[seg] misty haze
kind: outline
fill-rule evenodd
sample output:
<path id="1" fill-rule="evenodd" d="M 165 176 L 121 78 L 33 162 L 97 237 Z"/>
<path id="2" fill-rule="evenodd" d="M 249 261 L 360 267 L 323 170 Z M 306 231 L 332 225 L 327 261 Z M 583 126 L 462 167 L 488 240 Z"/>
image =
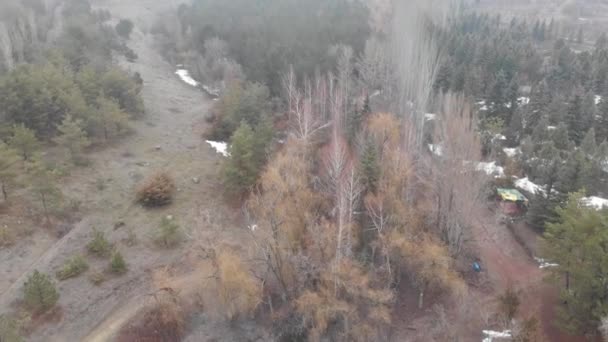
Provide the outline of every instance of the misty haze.
<path id="1" fill-rule="evenodd" d="M 0 342 L 276 342 L 430 342 L 531 342 L 608 341 L 608 1 L 595 0 L 0 0 Z"/>

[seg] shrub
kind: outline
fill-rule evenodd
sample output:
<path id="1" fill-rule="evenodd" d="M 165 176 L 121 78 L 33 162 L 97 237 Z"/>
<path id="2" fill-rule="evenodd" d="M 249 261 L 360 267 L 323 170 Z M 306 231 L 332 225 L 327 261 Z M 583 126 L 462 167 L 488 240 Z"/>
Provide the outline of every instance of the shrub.
<path id="1" fill-rule="evenodd" d="M 163 206 L 171 203 L 175 189 L 175 185 L 171 177 L 165 173 L 158 173 L 145 180 L 144 182 L 137 191 L 137 201 L 143 205 L 149 207 L 154 207 Z"/>
<path id="2" fill-rule="evenodd" d="M 175 221 L 171 216 L 167 216 L 162 219 L 159 229 L 155 238 L 155 242 L 160 245 L 167 248 L 173 247 L 177 245 L 180 241 L 182 237 L 179 225 Z"/>
<path id="3" fill-rule="evenodd" d="M 34 311 L 43 312 L 47 311 L 55 305 L 59 298 L 59 294 L 49 276 L 41 273 L 39 271 L 35 270 L 25 283 L 23 288 L 24 296 L 24 301 L 27 306 Z"/>
<path id="4" fill-rule="evenodd" d="M 14 244 L 16 238 L 14 233 L 7 227 L 0 227 L 0 248 L 10 246 Z"/>
<path id="5" fill-rule="evenodd" d="M 94 229 L 93 238 L 87 245 L 87 249 L 89 253 L 95 255 L 99 257 L 106 257 L 110 255 L 112 249 L 112 245 L 106 238 L 104 233 Z"/>
<path id="6" fill-rule="evenodd" d="M 127 270 L 127 266 L 125 261 L 123 257 L 120 252 L 116 251 L 113 255 L 110 264 L 110 270 L 112 273 L 120 275 L 120 274 L 124 274 Z"/>
<path id="7" fill-rule="evenodd" d="M 89 279 L 93 284 L 97 286 L 103 283 L 106 279 L 106 277 L 103 272 L 96 271 L 92 273 L 91 273 L 89 277 Z"/>
<path id="8" fill-rule="evenodd" d="M 56 275 L 59 280 L 64 280 L 78 276 L 84 272 L 88 270 L 89 266 L 85 259 L 77 254 L 65 262 L 61 269 L 57 271 Z"/>
<path id="9" fill-rule="evenodd" d="M 126 39 L 128 39 L 129 38 L 134 26 L 133 22 L 127 19 L 121 19 L 115 28 L 116 32 L 122 37 Z"/>
<path id="10" fill-rule="evenodd" d="M 20 335 L 20 329 L 19 322 L 13 318 L 5 315 L 0 315 L 0 341 L 5 342 L 20 342 L 24 340 Z"/>

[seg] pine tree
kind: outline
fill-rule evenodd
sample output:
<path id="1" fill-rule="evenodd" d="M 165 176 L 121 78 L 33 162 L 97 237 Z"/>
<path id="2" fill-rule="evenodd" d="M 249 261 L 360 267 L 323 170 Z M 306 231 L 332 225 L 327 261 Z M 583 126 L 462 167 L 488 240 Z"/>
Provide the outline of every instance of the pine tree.
<path id="1" fill-rule="evenodd" d="M 255 136 L 254 132 L 248 124 L 243 121 L 240 126 L 234 133 L 231 139 L 231 144 L 229 148 L 230 155 L 226 161 L 223 172 L 224 183 L 230 192 L 237 194 L 243 193 L 245 191 L 255 183 L 259 171 L 258 166 L 260 164 L 256 161 L 255 154 L 252 148 L 255 144 Z"/>
<path id="2" fill-rule="evenodd" d="M 50 210 L 52 205 L 61 198 L 61 191 L 55 184 L 55 178 L 51 171 L 50 171 L 39 161 L 35 161 L 31 166 L 31 180 L 30 180 L 32 191 L 36 194 L 39 199 L 43 209 L 43 212 L 48 222 L 50 222 Z"/>
<path id="3" fill-rule="evenodd" d="M 5 202 L 8 200 L 8 191 L 9 187 L 13 185 L 15 181 L 17 174 L 15 168 L 18 158 L 17 152 L 2 142 L 0 142 L 0 189 Z"/>
<path id="4" fill-rule="evenodd" d="M 598 113 L 594 126 L 596 131 L 597 142 L 602 142 L 608 139 L 608 94 L 604 94 L 599 104 Z"/>
<path id="5" fill-rule="evenodd" d="M 361 171 L 361 180 L 363 185 L 367 191 L 374 193 L 376 192 L 378 183 L 380 176 L 381 170 L 379 162 L 379 158 L 377 148 L 370 139 L 365 144 L 361 158 L 361 163 L 360 167 Z"/>
<path id="6" fill-rule="evenodd" d="M 24 300 L 27 306 L 34 311 L 43 312 L 47 311 L 55 305 L 59 298 L 59 294 L 56 289 L 49 276 L 41 273 L 37 270 L 35 270 L 25 283 L 23 288 L 24 296 Z"/>
<path id="7" fill-rule="evenodd" d="M 557 222 L 548 224 L 545 234 L 546 246 L 545 256 L 559 265 L 551 269 L 555 276 L 555 282 L 563 282 L 564 288 L 561 292 L 561 297 L 563 305 L 558 313 L 558 322 L 563 329 L 569 332 L 578 334 L 595 333 L 600 320 L 608 310 L 608 298 L 606 294 L 606 279 L 608 279 L 608 252 L 605 247 L 608 243 L 608 214 L 606 210 L 599 211 L 580 204 L 582 193 L 576 193 L 571 195 L 565 207 L 557 209 Z"/>
<path id="8" fill-rule="evenodd" d="M 72 161 L 77 161 L 81 154 L 84 148 L 89 147 L 90 142 L 82 127 L 82 120 L 74 119 L 68 114 L 64 119 L 62 123 L 58 128 L 60 135 L 55 138 L 55 142 L 68 150 L 70 154 Z"/>
<path id="9" fill-rule="evenodd" d="M 10 140 L 10 146 L 17 150 L 21 156 L 24 161 L 29 160 L 33 155 L 35 151 L 39 148 L 39 144 L 38 140 L 35 135 L 34 131 L 26 127 L 22 124 L 13 126 L 13 134 Z"/>
<path id="10" fill-rule="evenodd" d="M 568 126 L 570 139 L 578 145 L 581 142 L 584 132 L 583 124 L 581 118 L 582 109 L 583 105 L 581 96 L 579 94 L 575 94 L 569 105 L 566 119 Z"/>
<path id="11" fill-rule="evenodd" d="M 581 149 L 587 156 L 592 157 L 596 154 L 597 150 L 597 148 L 596 137 L 594 128 L 591 128 L 587 133 L 581 143 Z"/>
<path id="12" fill-rule="evenodd" d="M 106 141 L 123 133 L 128 127 L 128 115 L 122 110 L 117 102 L 107 98 L 101 97 L 97 100 L 98 106 L 97 114 L 92 118 L 91 123 L 92 129 L 99 132 L 98 135 L 101 135 L 104 139 Z"/>

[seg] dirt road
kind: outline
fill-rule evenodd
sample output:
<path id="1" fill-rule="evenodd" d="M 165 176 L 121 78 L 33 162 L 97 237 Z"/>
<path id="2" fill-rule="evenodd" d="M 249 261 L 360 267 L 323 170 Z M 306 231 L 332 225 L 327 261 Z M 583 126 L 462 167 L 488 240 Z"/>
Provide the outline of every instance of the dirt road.
<path id="1" fill-rule="evenodd" d="M 91 167 L 74 169 L 61 187 L 68 197 L 81 201 L 82 220 L 74 225 L 70 232 L 50 247 L 0 294 L 0 311 L 7 311 L 13 302 L 20 297 L 22 284 L 35 268 L 51 275 L 69 257 L 76 254 L 85 254 L 85 245 L 90 240 L 92 229 L 102 230 L 124 256 L 129 266 L 129 272 L 121 277 L 110 277 L 102 284 L 96 287 L 84 276 L 58 283 L 58 289 L 61 295 L 59 303 L 62 313 L 60 322 L 40 326 L 27 341 L 81 341 L 87 336 L 92 341 L 107 341 L 118 328 L 135 313 L 149 290 L 151 271 L 160 266 L 176 262 L 183 254 L 183 249 L 162 250 L 152 244 L 151 235 L 164 215 L 173 215 L 190 236 L 209 236 L 217 233 L 207 232 L 201 217 L 217 216 L 226 221 L 223 228 L 230 228 L 230 211 L 222 205 L 216 186 L 218 166 L 222 158 L 201 139 L 202 119 L 212 103 L 201 91 L 180 81 L 174 73 L 175 67 L 167 63 L 155 49 L 153 37 L 146 33 L 158 14 L 175 7 L 180 1 L 136 0 L 95 0 L 92 5 L 109 9 L 115 17 L 132 19 L 136 26 L 129 45 L 139 56 L 135 63 L 120 62 L 128 70 L 140 73 L 144 81 L 143 96 L 146 108 L 146 117 L 132 124 L 135 133 L 109 147 L 90 155 Z M 159 170 L 167 170 L 176 180 L 178 191 L 173 205 L 165 209 L 152 211 L 146 210 L 133 203 L 133 188 L 146 176 Z M 91 272 L 107 269 L 107 261 L 89 258 Z M 133 234 L 137 236 L 137 244 L 126 243 L 127 237 Z M 103 191 L 97 186 L 100 182 L 104 184 Z M 201 179 L 200 183 L 192 182 L 193 178 Z M 104 333 L 97 336 L 91 331 Z"/>

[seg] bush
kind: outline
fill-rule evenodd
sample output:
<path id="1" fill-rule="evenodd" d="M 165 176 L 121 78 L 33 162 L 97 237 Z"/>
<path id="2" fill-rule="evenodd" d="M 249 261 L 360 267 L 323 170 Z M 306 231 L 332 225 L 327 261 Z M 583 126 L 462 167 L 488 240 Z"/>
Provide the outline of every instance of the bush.
<path id="1" fill-rule="evenodd" d="M 0 341 L 5 342 L 20 342 L 24 340 L 20 335 L 20 329 L 19 322 L 13 318 L 5 315 L 0 315 Z"/>
<path id="2" fill-rule="evenodd" d="M 123 257 L 120 252 L 115 252 L 112 257 L 110 264 L 110 270 L 112 273 L 120 275 L 120 274 L 124 274 L 127 270 L 127 266 L 125 261 Z"/>
<path id="3" fill-rule="evenodd" d="M 0 248 L 10 246 L 14 244 L 16 238 L 14 233 L 7 227 L 0 227 Z"/>
<path id="4" fill-rule="evenodd" d="M 154 207 L 163 206 L 171 203 L 175 188 L 172 178 L 167 173 L 157 173 L 145 181 L 139 188 L 136 195 L 138 202 L 147 207 Z"/>
<path id="5" fill-rule="evenodd" d="M 23 288 L 24 296 L 24 301 L 27 306 L 34 311 L 43 312 L 47 311 L 55 305 L 59 298 L 59 294 L 56 289 L 49 276 L 45 274 L 43 274 L 36 270 L 28 279 L 25 283 Z"/>
<path id="6" fill-rule="evenodd" d="M 90 274 L 89 279 L 93 284 L 97 286 L 102 284 L 106 279 L 106 277 L 103 272 L 96 271 Z"/>
<path id="7" fill-rule="evenodd" d="M 76 277 L 88 270 L 89 266 L 85 259 L 78 255 L 76 255 L 65 262 L 61 269 L 57 271 L 56 275 L 59 280 L 65 280 L 71 278 Z"/>
<path id="8" fill-rule="evenodd" d="M 89 253 L 95 255 L 99 257 L 106 257 L 110 255 L 112 249 L 112 245 L 106 238 L 104 233 L 94 229 L 93 238 L 87 245 L 87 249 Z"/>
<path id="9" fill-rule="evenodd" d="M 162 219 L 159 229 L 155 238 L 155 242 L 163 247 L 168 248 L 176 246 L 180 241 L 182 237 L 179 225 L 175 221 L 171 216 L 167 216 Z"/>
<path id="10" fill-rule="evenodd" d="M 133 22 L 127 19 L 121 19 L 115 28 L 116 32 L 122 37 L 126 39 L 130 39 L 129 38 L 134 26 Z"/>

